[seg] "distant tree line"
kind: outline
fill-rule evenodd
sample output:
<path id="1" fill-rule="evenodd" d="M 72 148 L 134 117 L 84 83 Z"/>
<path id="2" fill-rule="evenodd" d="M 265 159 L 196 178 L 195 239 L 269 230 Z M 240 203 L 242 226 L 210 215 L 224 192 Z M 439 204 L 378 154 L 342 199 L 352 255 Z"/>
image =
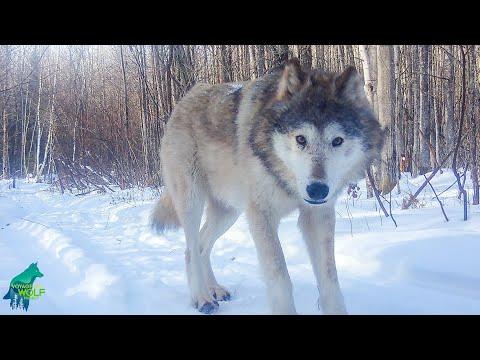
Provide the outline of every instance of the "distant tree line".
<path id="1" fill-rule="evenodd" d="M 374 181 L 382 195 L 388 194 L 397 183 L 401 172 L 411 172 L 414 176 L 421 175 L 441 167 L 453 168 L 461 186 L 465 182 L 466 170 L 470 171 L 474 188 L 472 203 L 479 204 L 478 166 L 480 79 L 480 47 L 470 45 L 185 45 L 53 46 L 23 46 L 1 45 L 0 52 L 1 177 L 6 178 L 31 176 L 36 179 L 56 181 L 62 189 L 71 188 L 104 190 L 114 184 L 124 188 L 131 186 L 161 186 L 159 147 L 165 125 L 176 103 L 197 82 L 216 83 L 254 79 L 265 74 L 292 56 L 297 56 L 304 67 L 338 72 L 353 64 L 364 78 L 367 96 L 386 131 L 386 141 L 381 160 L 373 166 Z"/>

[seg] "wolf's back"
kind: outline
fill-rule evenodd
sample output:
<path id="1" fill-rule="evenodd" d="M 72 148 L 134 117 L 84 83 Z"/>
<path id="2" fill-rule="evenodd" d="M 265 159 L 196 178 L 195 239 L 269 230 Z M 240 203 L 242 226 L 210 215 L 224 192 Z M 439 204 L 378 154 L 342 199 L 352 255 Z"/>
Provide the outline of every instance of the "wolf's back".
<path id="1" fill-rule="evenodd" d="M 161 233 L 169 229 L 176 229 L 180 227 L 180 223 L 176 212 L 173 203 L 172 199 L 170 195 L 167 191 L 164 191 L 159 199 L 155 205 L 150 218 L 151 225 L 157 232 Z"/>

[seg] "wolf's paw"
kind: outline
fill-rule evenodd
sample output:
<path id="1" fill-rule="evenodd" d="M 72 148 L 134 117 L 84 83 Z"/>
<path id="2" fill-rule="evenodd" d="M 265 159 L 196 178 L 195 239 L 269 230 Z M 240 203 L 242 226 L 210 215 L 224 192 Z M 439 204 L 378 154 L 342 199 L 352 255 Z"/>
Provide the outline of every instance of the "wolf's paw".
<path id="1" fill-rule="evenodd" d="M 210 288 L 211 293 L 215 300 L 220 301 L 228 301 L 231 299 L 231 295 L 229 291 L 225 288 L 223 286 L 217 285 L 215 286 Z"/>
<path id="2" fill-rule="evenodd" d="M 218 302 L 214 300 L 213 302 L 204 302 L 200 304 L 198 302 L 194 304 L 198 311 L 204 314 L 211 314 L 217 311 L 219 306 Z"/>

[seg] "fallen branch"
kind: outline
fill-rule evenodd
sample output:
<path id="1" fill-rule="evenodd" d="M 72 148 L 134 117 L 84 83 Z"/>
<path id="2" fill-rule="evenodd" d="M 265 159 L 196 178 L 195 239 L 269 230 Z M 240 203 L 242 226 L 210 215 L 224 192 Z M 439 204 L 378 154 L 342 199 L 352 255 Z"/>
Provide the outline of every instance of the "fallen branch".
<path id="1" fill-rule="evenodd" d="M 51 228 L 50 227 L 42 223 L 31 220 L 21 217 L 19 219 L 29 222 L 43 226 L 47 228 Z"/>
<path id="2" fill-rule="evenodd" d="M 391 192 L 393 191 L 390 191 L 389 195 L 390 199 L 389 204 L 389 213 L 391 218 L 395 225 L 395 227 L 398 227 L 396 221 L 393 216 L 392 211 L 392 203 Z"/>
<path id="3" fill-rule="evenodd" d="M 436 174 L 441 168 L 452 154 L 454 153 L 455 149 L 454 147 L 447 155 L 446 155 L 440 163 L 432 172 L 424 182 L 418 189 L 402 207 L 405 210 L 409 208 L 429 182 Z M 465 138 L 465 134 L 464 137 L 462 138 Z"/>
<path id="4" fill-rule="evenodd" d="M 439 203 L 443 214 L 447 222 L 449 221 L 449 220 L 445 212 L 443 205 L 438 196 L 434 188 L 430 182 L 425 175 L 423 175 L 430 186 L 432 190 L 435 195 L 436 198 Z"/>
<path id="5" fill-rule="evenodd" d="M 380 194 L 374 182 L 374 180 L 369 167 L 366 172 L 366 173 L 375 195 L 378 202 L 386 217 L 389 217 L 389 215 L 382 202 L 380 198 Z"/>
<path id="6" fill-rule="evenodd" d="M 457 184 L 457 180 L 454 181 L 454 182 L 440 193 L 437 195 L 439 196 L 446 192 L 447 191 L 456 184 Z M 466 175 L 465 171 L 460 177 L 464 177 Z M 435 197 L 430 198 L 433 200 Z"/>
<path id="7" fill-rule="evenodd" d="M 389 196 L 390 200 L 388 200 L 381 194 L 379 194 L 381 198 L 389 204 L 389 215 L 397 228 L 397 224 L 396 221 L 393 216 L 392 211 L 392 203 L 391 192 L 389 192 Z"/>

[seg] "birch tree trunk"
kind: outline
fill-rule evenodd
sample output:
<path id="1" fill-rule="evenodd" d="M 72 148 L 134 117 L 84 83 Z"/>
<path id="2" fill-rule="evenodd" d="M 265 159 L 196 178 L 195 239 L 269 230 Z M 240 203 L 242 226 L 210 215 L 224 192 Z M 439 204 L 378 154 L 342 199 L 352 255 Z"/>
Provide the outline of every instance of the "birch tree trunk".
<path id="1" fill-rule="evenodd" d="M 420 66 L 421 64 L 420 73 L 420 119 L 419 126 L 420 124 L 419 159 L 418 158 L 419 165 L 418 169 L 421 176 L 431 170 L 430 161 L 430 105 L 429 80 L 429 63 L 430 45 L 422 45 L 420 48 Z"/>
<path id="2" fill-rule="evenodd" d="M 310 45 L 298 45 L 298 53 L 300 62 L 302 66 L 308 69 L 311 69 L 312 65 L 312 49 Z"/>
<path id="3" fill-rule="evenodd" d="M 477 45 L 473 55 L 475 59 L 474 64 L 474 80 L 473 78 L 474 97 L 472 111 L 473 109 L 472 120 L 473 124 L 472 129 L 472 137 L 471 144 L 472 148 L 471 155 L 471 160 L 472 164 L 471 171 L 471 177 L 473 189 L 472 205 L 480 205 L 480 191 L 479 178 L 478 155 L 479 132 L 480 114 L 480 46 Z"/>
<path id="4" fill-rule="evenodd" d="M 9 166 L 9 115 L 7 110 L 9 101 L 9 95 L 8 91 L 10 74 L 10 64 L 11 50 L 10 45 L 2 46 L 5 53 L 5 74 L 4 78 L 3 99 L 2 121 L 3 123 L 3 138 L 2 161 L 2 179 L 8 179 L 10 175 Z"/>
<path id="5" fill-rule="evenodd" d="M 376 61 L 377 53 L 376 46 L 368 45 L 360 45 L 360 54 L 362 61 L 363 72 L 364 78 L 364 88 L 368 99 L 373 108 L 374 112 L 377 112 L 378 105 L 377 104 L 377 59 Z"/>
<path id="6" fill-rule="evenodd" d="M 222 82 L 228 82 L 232 81 L 231 66 L 232 65 L 230 59 L 228 52 L 228 49 L 226 45 L 220 45 L 221 64 L 222 68 Z"/>
<path id="7" fill-rule="evenodd" d="M 371 105 L 374 112 L 378 111 L 377 110 L 377 85 L 376 50 L 376 46 L 368 45 L 359 45 L 360 56 L 362 61 L 362 65 L 364 78 L 364 88 L 367 98 Z M 370 183 L 367 175 L 365 178 L 367 190 L 367 198 L 373 197 L 373 189 Z"/>
<path id="8" fill-rule="evenodd" d="M 406 137 L 403 107 L 404 107 L 403 101 L 402 84 L 401 79 L 403 70 L 401 60 L 401 53 L 400 46 L 396 45 L 394 47 L 395 77 L 395 125 L 396 143 L 395 143 L 397 159 L 396 166 L 396 174 L 398 195 L 400 192 L 400 181 L 401 170 L 399 166 L 401 159 L 406 159 L 405 142 Z"/>
<path id="9" fill-rule="evenodd" d="M 316 67 L 321 69 L 325 69 L 325 50 L 323 45 L 316 45 L 315 47 L 315 51 Z"/>
<path id="10" fill-rule="evenodd" d="M 413 129 L 414 139 L 412 155 L 411 161 L 412 163 L 412 174 L 414 177 L 419 175 L 419 163 L 420 141 L 419 127 L 420 119 L 419 111 L 420 109 L 420 71 L 419 46 L 415 45 L 412 50 L 412 73 L 413 93 L 412 115 L 413 121 Z"/>
<path id="11" fill-rule="evenodd" d="M 42 73 L 40 70 L 39 76 L 38 99 L 37 103 L 36 120 L 37 140 L 36 145 L 35 160 L 35 174 L 39 174 L 40 160 L 40 148 L 42 135 L 42 131 L 41 116 L 40 112 L 41 108 L 42 86 L 43 84 Z"/>
<path id="12" fill-rule="evenodd" d="M 265 49 L 264 45 L 258 45 L 256 46 L 257 54 L 257 69 L 258 77 L 260 77 L 264 75 L 265 73 Z"/>
<path id="13" fill-rule="evenodd" d="M 378 173 L 380 181 L 379 188 L 383 194 L 387 194 L 396 186 L 396 171 L 397 163 L 395 147 L 395 125 L 394 120 L 395 116 L 394 109 L 395 100 L 394 65 L 394 50 L 392 45 L 384 46 L 377 46 L 378 82 L 378 87 L 377 91 L 378 101 L 378 114 L 380 123 L 385 132 L 385 144 L 382 151 L 381 158 L 381 162 Z"/>
<path id="14" fill-rule="evenodd" d="M 271 47 L 273 54 L 274 57 L 272 67 L 280 66 L 283 64 L 288 60 L 289 56 L 289 49 L 288 45 L 272 45 Z"/>
<path id="15" fill-rule="evenodd" d="M 124 111 L 124 122 L 127 135 L 128 133 L 129 125 L 129 121 L 128 100 L 127 81 L 126 74 L 125 63 L 123 51 L 123 47 L 124 46 L 120 45 L 120 49 L 121 65 L 122 69 L 123 89 Z"/>
<path id="16" fill-rule="evenodd" d="M 38 181 L 43 172 L 47 162 L 47 159 L 50 154 L 52 145 L 53 137 L 53 129 L 54 115 L 55 103 L 56 91 L 57 79 L 59 60 L 59 54 L 58 52 L 54 71 L 52 92 L 50 104 L 50 110 L 48 130 L 47 137 L 47 141 L 44 149 L 43 158 L 42 164 L 37 168 L 37 172 L 35 177 L 36 181 Z"/>
<path id="17" fill-rule="evenodd" d="M 445 76 L 449 79 L 444 82 L 444 89 L 446 105 L 445 124 L 444 134 L 445 132 L 446 154 L 455 147 L 455 121 L 454 117 L 455 111 L 455 65 L 453 55 L 453 46 L 451 45 L 446 47 L 446 51 L 444 52 Z M 451 167 L 452 165 L 452 156 L 447 161 L 446 166 Z"/>

